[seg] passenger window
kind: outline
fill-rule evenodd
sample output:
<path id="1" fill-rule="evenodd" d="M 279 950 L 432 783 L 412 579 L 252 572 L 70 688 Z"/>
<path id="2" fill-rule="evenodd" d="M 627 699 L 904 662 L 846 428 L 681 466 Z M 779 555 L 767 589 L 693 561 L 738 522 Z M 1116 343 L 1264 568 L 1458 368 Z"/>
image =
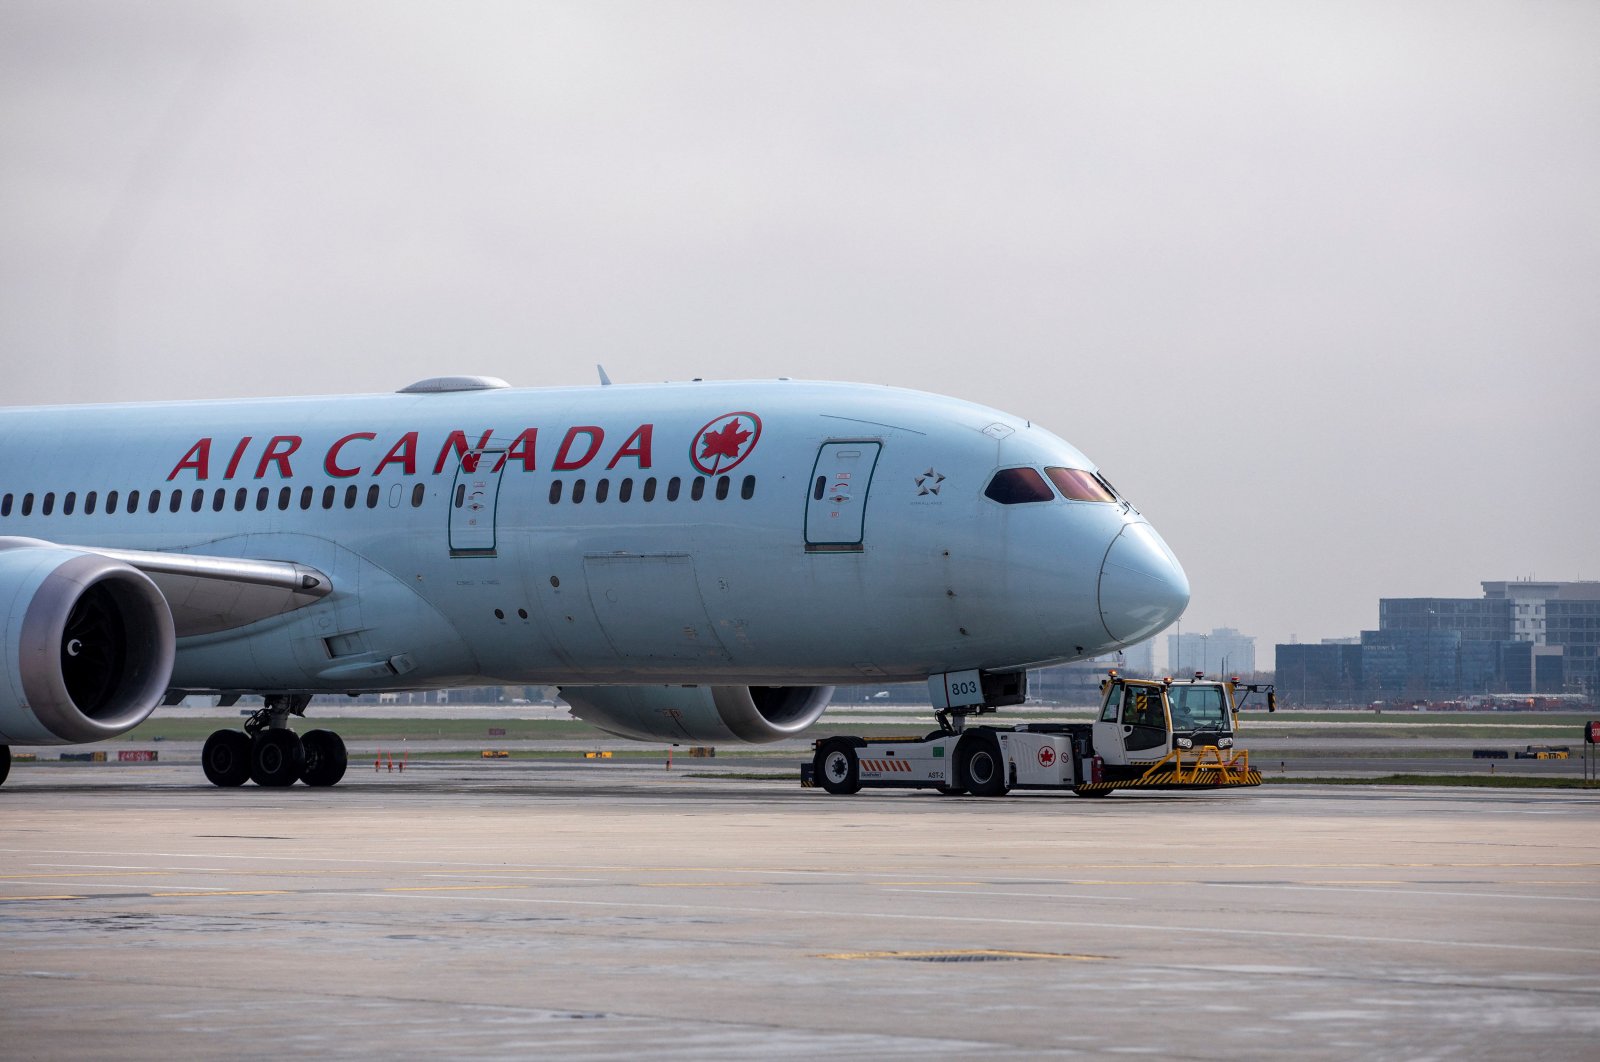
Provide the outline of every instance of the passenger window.
<path id="1" fill-rule="evenodd" d="M 154 514 L 158 512 L 161 506 L 162 494 L 161 490 L 157 489 L 149 492 L 146 508 L 147 513 Z"/>
<path id="2" fill-rule="evenodd" d="M 458 484 L 456 487 L 454 501 L 454 507 L 458 509 L 462 508 L 464 504 L 465 488 L 465 484 Z"/>
<path id="3" fill-rule="evenodd" d="M 268 506 L 270 497 L 270 492 L 269 488 L 263 487 L 258 489 L 255 506 L 258 511 L 265 511 Z"/>
<path id="4" fill-rule="evenodd" d="M 86 515 L 93 515 L 97 507 L 97 492 L 89 491 L 85 498 L 84 511 Z"/>
<path id="5" fill-rule="evenodd" d="M 54 492 L 46 492 L 43 497 L 41 509 L 41 515 L 46 516 L 52 515 L 54 507 L 55 497 Z"/>
<path id="6" fill-rule="evenodd" d="M 579 479 L 574 481 L 571 493 L 571 501 L 576 504 L 582 502 L 585 494 L 585 480 Z"/>
<path id="7" fill-rule="evenodd" d="M 302 489 L 300 500 L 300 508 L 303 510 L 309 510 L 312 506 L 314 498 L 314 488 L 308 485 Z"/>
<path id="8" fill-rule="evenodd" d="M 602 503 L 606 501 L 609 493 L 609 480 L 604 478 L 597 482 L 594 494 L 594 501 L 597 503 Z"/>
<path id="9" fill-rule="evenodd" d="M 13 494 L 7 493 L 0 500 L 0 517 L 9 517 L 12 511 L 13 505 Z"/>
<path id="10" fill-rule="evenodd" d="M 168 508 L 169 512 L 175 514 L 181 510 L 183 503 L 183 491 L 180 489 L 174 489 L 169 493 Z"/>
<path id="11" fill-rule="evenodd" d="M 324 510 L 332 509 L 334 505 L 336 489 L 331 485 L 327 485 L 323 491 L 321 505 Z"/>
<path id="12" fill-rule="evenodd" d="M 813 494 L 813 500 L 822 500 L 826 489 L 827 477 L 823 476 L 818 476 L 814 485 Z"/>
<path id="13" fill-rule="evenodd" d="M 75 492 L 69 492 L 64 496 L 62 514 L 71 516 L 75 510 L 76 496 Z"/>
<path id="14" fill-rule="evenodd" d="M 755 477 L 752 475 L 748 475 L 743 478 L 741 489 L 741 498 L 744 500 L 752 500 L 755 489 Z"/>
<path id="15" fill-rule="evenodd" d="M 140 491 L 134 490 L 128 493 L 126 512 L 131 514 L 137 511 L 140 498 Z"/>
<path id="16" fill-rule="evenodd" d="M 116 511 L 119 497 L 119 492 L 115 490 L 107 492 L 105 503 L 105 511 L 107 515 L 114 515 Z"/>
<path id="17" fill-rule="evenodd" d="M 344 506 L 347 509 L 353 509 L 356 505 L 358 497 L 358 488 L 353 484 L 347 486 L 345 493 Z"/>
<path id="18" fill-rule="evenodd" d="M 1046 473 L 1064 497 L 1069 500 L 1096 502 L 1115 502 L 1115 496 L 1092 474 L 1086 471 L 1061 467 L 1046 467 Z"/>
<path id="19" fill-rule="evenodd" d="M 286 486 L 279 489 L 278 506 L 279 511 L 285 511 L 290 508 L 291 498 L 291 488 Z"/>
<path id="20" fill-rule="evenodd" d="M 653 477 L 649 477 L 644 483 L 642 493 L 642 500 L 645 502 L 651 502 L 655 499 L 657 486 L 657 480 Z"/>
<path id="21" fill-rule="evenodd" d="M 675 502 L 679 497 L 681 485 L 681 481 L 679 477 L 672 477 L 667 484 L 666 500 L 670 502 Z"/>
<path id="22" fill-rule="evenodd" d="M 416 508 L 420 508 L 423 502 L 425 495 L 425 489 L 423 484 L 419 483 L 414 486 L 412 494 L 412 507 Z"/>
<path id="23" fill-rule="evenodd" d="M 222 488 L 217 488 L 214 493 L 212 507 L 214 512 L 220 512 L 224 509 L 226 502 L 226 490 Z"/>
<path id="24" fill-rule="evenodd" d="M 561 501 L 562 493 L 562 481 L 558 480 L 553 480 L 549 490 L 549 504 L 557 504 Z"/>
<path id="25" fill-rule="evenodd" d="M 32 512 L 34 503 L 34 497 L 32 492 L 27 492 L 23 498 L 21 512 L 21 516 L 30 516 Z"/>
<path id="26" fill-rule="evenodd" d="M 380 487 L 376 484 L 369 485 L 366 504 L 368 509 L 375 509 L 378 505 L 381 494 Z M 398 490 L 398 484 L 396 489 Z"/>
<path id="27" fill-rule="evenodd" d="M 234 508 L 236 512 L 242 512 L 246 509 L 248 502 L 248 489 L 241 487 L 236 490 L 235 497 Z"/>
<path id="28" fill-rule="evenodd" d="M 691 489 L 691 499 L 695 501 L 702 500 L 705 490 L 705 481 L 704 477 L 697 476 L 694 479 Z"/>
<path id="29" fill-rule="evenodd" d="M 204 507 L 204 497 L 205 491 L 201 488 L 194 488 L 191 498 L 191 511 L 198 513 Z"/>
<path id="30" fill-rule="evenodd" d="M 985 496 L 998 503 L 1007 505 L 1050 501 L 1054 499 L 1054 494 L 1039 472 L 1032 468 L 1022 467 L 1002 470 L 995 474 L 985 491 Z"/>
<path id="31" fill-rule="evenodd" d="M 726 500 L 729 493 L 731 477 L 726 476 L 718 477 L 715 493 L 716 500 Z"/>
<path id="32" fill-rule="evenodd" d="M 631 498 L 633 485 L 631 478 L 626 478 L 619 483 L 617 499 L 619 503 L 627 503 Z"/>

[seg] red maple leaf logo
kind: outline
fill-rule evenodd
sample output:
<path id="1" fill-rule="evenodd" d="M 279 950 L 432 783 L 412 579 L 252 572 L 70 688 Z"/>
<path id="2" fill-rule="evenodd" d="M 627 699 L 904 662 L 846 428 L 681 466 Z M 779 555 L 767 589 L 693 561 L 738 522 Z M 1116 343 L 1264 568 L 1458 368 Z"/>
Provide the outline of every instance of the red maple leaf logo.
<path id="1" fill-rule="evenodd" d="M 742 444 L 751 437 L 751 432 L 742 430 L 738 419 L 733 419 L 719 431 L 707 432 L 701 437 L 704 445 L 701 455 L 702 460 L 724 457 L 737 460 Z"/>

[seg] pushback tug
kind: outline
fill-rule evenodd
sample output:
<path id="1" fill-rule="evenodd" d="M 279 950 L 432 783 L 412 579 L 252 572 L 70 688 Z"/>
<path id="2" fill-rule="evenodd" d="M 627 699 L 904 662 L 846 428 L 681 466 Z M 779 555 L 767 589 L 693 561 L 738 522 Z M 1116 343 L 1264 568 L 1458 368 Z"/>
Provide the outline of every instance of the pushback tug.
<path id="1" fill-rule="evenodd" d="M 1267 711 L 1276 711 L 1274 685 L 1205 678 L 1201 672 L 1184 680 L 1123 678 L 1114 670 L 1101 683 L 1100 711 L 1090 723 L 1026 723 L 1009 727 L 965 726 L 965 717 L 1025 700 L 1025 676 L 1011 676 L 1010 688 L 986 690 L 986 705 L 953 707 L 940 679 L 929 682 L 941 729 L 921 739 L 872 740 L 840 735 L 818 741 L 812 762 L 802 766 L 802 785 L 850 795 L 864 788 L 932 788 L 949 795 L 1003 796 L 1010 790 L 1069 790 L 1080 796 L 1105 796 L 1121 788 L 1204 789 L 1261 785 L 1261 774 L 1249 766 L 1247 750 L 1235 747 L 1239 711 L 1251 693 L 1265 693 Z"/>

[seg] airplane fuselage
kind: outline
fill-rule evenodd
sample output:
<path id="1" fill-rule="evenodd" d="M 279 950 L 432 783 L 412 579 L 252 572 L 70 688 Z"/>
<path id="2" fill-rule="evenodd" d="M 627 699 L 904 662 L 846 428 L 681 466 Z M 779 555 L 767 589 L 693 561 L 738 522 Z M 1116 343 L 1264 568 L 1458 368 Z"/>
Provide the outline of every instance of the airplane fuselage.
<path id="1" fill-rule="evenodd" d="M 1075 448 L 1031 423 L 972 403 L 886 387 L 776 381 L 430 393 L 0 410 L 0 534 L 80 547 L 158 551 L 297 562 L 326 573 L 334 591 L 311 605 L 232 627 L 223 601 L 214 623 L 180 631 L 171 687 L 190 691 L 363 691 L 483 683 L 832 683 L 912 680 L 966 668 L 1017 669 L 1089 656 L 1135 641 L 1174 619 L 1188 598 L 1181 570 L 1139 514 L 1121 500 L 1002 503 L 984 494 L 999 469 L 1094 468 Z"/>

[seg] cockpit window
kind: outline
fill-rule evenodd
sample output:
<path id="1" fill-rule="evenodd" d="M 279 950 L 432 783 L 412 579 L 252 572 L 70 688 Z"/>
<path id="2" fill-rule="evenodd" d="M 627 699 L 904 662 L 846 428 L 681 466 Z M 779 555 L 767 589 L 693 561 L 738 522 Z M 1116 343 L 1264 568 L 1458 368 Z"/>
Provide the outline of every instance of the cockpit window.
<path id="1" fill-rule="evenodd" d="M 996 473 L 985 491 L 985 496 L 1001 504 L 1013 504 L 1052 501 L 1055 497 L 1049 486 L 1036 469 L 1025 467 L 1000 470 Z"/>
<path id="2" fill-rule="evenodd" d="M 1117 499 L 1105 483 L 1092 473 L 1082 470 L 1060 467 L 1047 467 L 1046 473 L 1065 498 L 1076 501 L 1113 502 Z"/>

